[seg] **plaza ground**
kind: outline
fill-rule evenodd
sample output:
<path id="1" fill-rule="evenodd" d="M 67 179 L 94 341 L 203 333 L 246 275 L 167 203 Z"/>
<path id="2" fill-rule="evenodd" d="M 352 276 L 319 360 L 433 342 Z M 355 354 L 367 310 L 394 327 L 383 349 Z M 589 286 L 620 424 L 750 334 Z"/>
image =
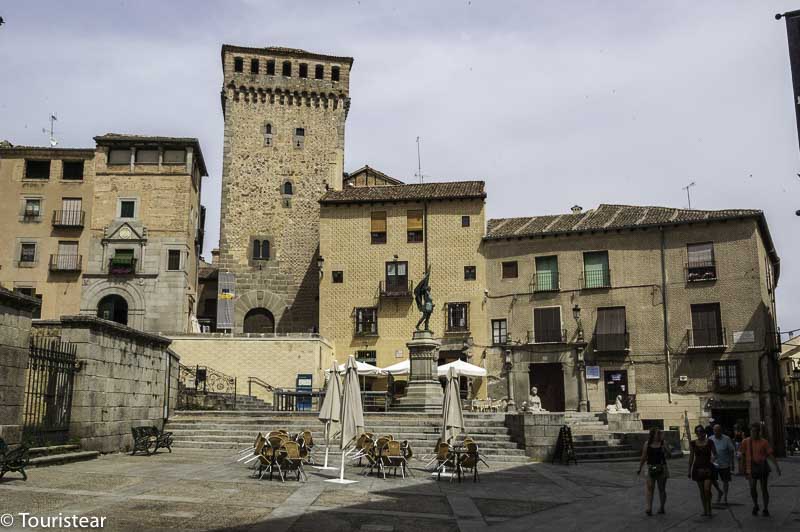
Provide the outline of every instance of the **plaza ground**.
<path id="1" fill-rule="evenodd" d="M 412 461 L 414 479 L 363 477 L 360 468 L 347 466 L 345 477 L 360 481 L 345 487 L 323 482 L 337 473 L 307 468 L 309 482 L 254 480 L 247 467 L 234 461 L 233 451 L 176 449 L 171 455 L 164 450 L 153 456 L 106 455 L 92 461 L 30 470 L 27 483 L 14 474 L 0 481 L 0 514 L 12 513 L 21 527 L 19 512 L 27 512 L 34 516 L 79 515 L 106 517 L 106 530 L 143 532 L 152 530 L 319 531 L 357 530 L 377 531 L 570 530 L 698 530 L 703 529 L 800 530 L 800 457 L 782 459 L 783 476 L 772 475 L 770 517 L 752 517 L 747 487 L 743 477 L 734 477 L 728 507 L 715 507 L 713 518 L 701 518 L 696 486 L 686 478 L 686 458 L 671 461 L 666 515 L 644 515 L 643 479 L 636 476 L 637 463 L 627 462 L 570 465 L 532 464 L 482 470 L 481 482 L 475 484 L 470 480 L 460 483 L 432 480 L 420 461 Z"/>

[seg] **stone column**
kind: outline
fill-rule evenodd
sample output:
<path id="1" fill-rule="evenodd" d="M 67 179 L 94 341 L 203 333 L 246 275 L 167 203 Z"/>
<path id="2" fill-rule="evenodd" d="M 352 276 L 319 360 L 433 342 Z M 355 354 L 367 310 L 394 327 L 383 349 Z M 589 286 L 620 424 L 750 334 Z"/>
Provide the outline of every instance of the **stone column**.
<path id="1" fill-rule="evenodd" d="M 433 338 L 431 331 L 415 331 L 412 340 L 406 344 L 409 350 L 410 364 L 409 382 L 405 396 L 399 399 L 398 410 L 417 411 L 421 412 L 438 413 L 442 412 L 443 398 L 443 391 L 437 375 L 438 353 L 441 342 Z"/>

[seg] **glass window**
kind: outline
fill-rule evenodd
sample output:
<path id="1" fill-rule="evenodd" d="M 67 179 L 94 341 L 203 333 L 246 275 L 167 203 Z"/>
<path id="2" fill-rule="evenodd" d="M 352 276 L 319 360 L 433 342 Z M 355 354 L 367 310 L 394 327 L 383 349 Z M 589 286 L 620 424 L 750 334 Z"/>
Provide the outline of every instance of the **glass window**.
<path id="1" fill-rule="evenodd" d="M 448 331 L 468 331 L 468 303 L 447 303 L 447 315 L 448 319 L 447 326 Z"/>
<path id="2" fill-rule="evenodd" d="M 518 278 L 518 263 L 515 261 L 502 262 L 502 279 L 514 278 Z"/>
<path id="3" fill-rule="evenodd" d="M 302 62 L 299 66 L 299 77 L 302 78 L 307 78 L 308 76 L 308 65 Z"/>
<path id="4" fill-rule="evenodd" d="M 159 149 L 137 149 L 135 155 L 135 162 L 138 164 L 158 164 L 159 160 Z"/>
<path id="5" fill-rule="evenodd" d="M 234 71 L 237 72 L 243 72 L 243 68 L 244 62 L 243 58 L 239 57 L 235 57 L 234 60 Z"/>
<path id="6" fill-rule="evenodd" d="M 718 347 L 724 345 L 724 333 L 721 322 L 721 315 L 719 303 L 711 303 L 709 304 L 699 304 L 691 305 L 692 328 L 690 332 L 690 347 Z"/>
<path id="7" fill-rule="evenodd" d="M 254 74 L 258 74 L 259 72 L 260 65 L 259 64 L 259 60 L 254 58 L 252 58 L 250 64 L 250 72 Z"/>
<path id="8" fill-rule="evenodd" d="M 315 79 L 316 79 L 320 80 L 324 78 L 324 66 L 320 64 L 319 64 L 315 66 Z"/>
<path id="9" fill-rule="evenodd" d="M 253 241 L 253 260 L 270 260 L 270 241 L 265 239 L 261 240 L 257 239 Z"/>
<path id="10" fill-rule="evenodd" d="M 122 149 L 110 149 L 108 157 L 108 165 L 129 165 L 131 157 L 131 151 L 127 148 Z"/>
<path id="11" fill-rule="evenodd" d="M 284 61 L 282 65 L 282 75 L 285 76 L 291 76 L 291 74 L 292 66 L 290 61 Z"/>
<path id="12" fill-rule="evenodd" d="M 376 351 L 372 350 L 361 350 L 356 352 L 356 357 L 355 357 L 358 362 L 367 363 L 367 364 L 376 365 L 377 362 Z"/>
<path id="13" fill-rule="evenodd" d="M 387 229 L 386 211 L 376 211 L 371 213 L 371 244 L 385 244 L 387 241 L 387 234 L 386 227 Z"/>
<path id="14" fill-rule="evenodd" d="M 493 345 L 501 345 L 507 343 L 507 319 L 495 319 L 491 321 L 492 329 L 492 341 Z"/>
<path id="15" fill-rule="evenodd" d="M 168 250 L 168 262 L 167 269 L 170 271 L 176 271 L 181 269 L 181 250 Z"/>
<path id="16" fill-rule="evenodd" d="M 556 343 L 565 341 L 562 329 L 561 318 L 561 307 L 549 307 L 547 308 L 534 308 L 534 342 L 539 343 Z"/>
<path id="17" fill-rule="evenodd" d="M 136 200 L 120 200 L 120 218 L 134 218 L 135 214 Z"/>
<path id="18" fill-rule="evenodd" d="M 266 70 L 267 75 L 275 75 L 275 61 L 273 60 L 268 60 L 267 63 L 267 72 Z"/>
<path id="19" fill-rule="evenodd" d="M 625 307 L 597 308 L 597 320 L 595 328 L 595 349 L 598 351 L 623 351 L 628 348 L 627 335 L 626 314 Z"/>
<path id="20" fill-rule="evenodd" d="M 588 289 L 595 288 L 605 288 L 610 287 L 610 274 L 608 258 L 608 251 L 600 251 L 598 252 L 584 252 L 584 280 L 583 287 Z"/>
<path id="21" fill-rule="evenodd" d="M 331 69 L 331 80 L 334 81 L 338 82 L 340 79 L 340 67 L 338 66 L 333 66 Z"/>
<path id="22" fill-rule="evenodd" d="M 332 282 L 338 284 L 343 283 L 343 271 L 332 271 Z"/>
<path id="23" fill-rule="evenodd" d="M 535 291 L 555 291 L 559 290 L 559 286 L 558 263 L 557 256 L 547 256 L 545 257 L 535 257 L 535 264 L 536 269 L 535 280 Z"/>
<path id="24" fill-rule="evenodd" d="M 305 132 L 304 128 L 296 128 L 294 138 L 294 146 L 297 148 L 302 148 L 304 145 Z"/>
<path id="25" fill-rule="evenodd" d="M 37 198 L 25 198 L 24 214 L 23 215 L 24 219 L 31 220 L 38 219 L 41 215 L 41 199 Z"/>
<path id="26" fill-rule="evenodd" d="M 704 281 L 716 279 L 716 267 L 715 263 L 713 243 L 707 242 L 705 243 L 687 244 L 687 281 Z"/>
<path id="27" fill-rule="evenodd" d="M 476 280 L 476 266 L 465 266 L 464 269 L 464 279 L 467 280 Z"/>
<path id="28" fill-rule="evenodd" d="M 403 293 L 409 291 L 408 280 L 408 272 L 407 274 L 408 263 L 396 261 L 397 262 L 386 262 L 386 292 L 391 293 Z"/>
<path id="29" fill-rule="evenodd" d="M 470 227 L 471 221 L 470 216 L 464 214 L 461 218 L 461 223 L 462 227 Z"/>
<path id="30" fill-rule="evenodd" d="M 168 149 L 164 150 L 163 157 L 163 164 L 185 164 L 186 160 L 186 151 L 183 149 Z"/>
<path id="31" fill-rule="evenodd" d="M 36 243 L 22 243 L 20 249 L 20 254 L 19 261 L 28 263 L 31 262 L 35 262 L 36 256 Z"/>
<path id="32" fill-rule="evenodd" d="M 355 309 L 356 323 L 356 334 L 363 335 L 372 335 L 377 334 L 377 308 L 373 307 L 367 308 L 359 308 Z"/>
<path id="33" fill-rule="evenodd" d="M 48 160 L 25 160 L 25 179 L 49 179 L 51 162 Z"/>
<path id="34" fill-rule="evenodd" d="M 84 161 L 63 161 L 63 171 L 62 178 L 65 180 L 82 180 L 84 176 Z"/>
<path id="35" fill-rule="evenodd" d="M 719 361 L 715 363 L 715 382 L 717 391 L 724 391 L 735 392 L 741 390 L 741 384 L 739 376 L 739 361 Z"/>
<path id="36" fill-rule="evenodd" d="M 407 213 L 407 242 L 411 243 L 422 242 L 424 238 L 423 227 L 423 210 L 409 210 Z"/>
<path id="37" fill-rule="evenodd" d="M 286 181 L 283 186 L 283 194 L 286 195 L 293 195 L 293 186 L 291 182 L 290 181 Z"/>

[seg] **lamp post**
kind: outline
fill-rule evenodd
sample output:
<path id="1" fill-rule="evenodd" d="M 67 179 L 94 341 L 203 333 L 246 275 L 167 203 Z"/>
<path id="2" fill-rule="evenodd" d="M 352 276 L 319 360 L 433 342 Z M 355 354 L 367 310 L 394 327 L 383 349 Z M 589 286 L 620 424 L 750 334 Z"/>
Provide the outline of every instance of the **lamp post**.
<path id="1" fill-rule="evenodd" d="M 507 394 L 509 399 L 506 408 L 506 412 L 515 412 L 517 411 L 514 399 L 512 376 L 511 371 L 513 367 L 513 362 L 511 345 L 511 341 L 510 337 L 507 337 L 507 346 L 504 351 L 504 370 L 506 371 L 507 379 Z"/>
<path id="2" fill-rule="evenodd" d="M 576 322 L 577 328 L 577 332 L 575 346 L 578 371 L 578 394 L 579 398 L 578 409 L 579 412 L 588 412 L 588 405 L 586 383 L 586 367 L 584 355 L 587 343 L 584 338 L 584 334 L 581 317 L 581 307 L 576 303 L 573 308 L 573 316 Z"/>

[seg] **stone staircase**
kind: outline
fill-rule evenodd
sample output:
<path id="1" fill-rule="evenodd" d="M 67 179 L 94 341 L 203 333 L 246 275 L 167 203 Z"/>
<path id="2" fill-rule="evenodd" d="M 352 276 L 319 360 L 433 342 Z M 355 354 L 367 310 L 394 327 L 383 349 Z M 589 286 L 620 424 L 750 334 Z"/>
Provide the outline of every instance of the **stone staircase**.
<path id="1" fill-rule="evenodd" d="M 632 448 L 632 446 L 623 442 L 624 433 L 609 432 L 608 425 L 601 420 L 601 413 L 573 412 L 565 412 L 565 422 L 571 426 L 576 456 L 579 463 L 596 462 L 637 461 L 641 454 Z"/>
<path id="2" fill-rule="evenodd" d="M 79 445 L 75 444 L 69 444 L 65 445 L 55 445 L 51 446 L 30 448 L 29 451 L 30 460 L 29 467 L 41 467 L 94 459 L 98 457 L 100 453 L 97 451 L 82 451 Z"/>
<path id="3" fill-rule="evenodd" d="M 324 436 L 324 425 L 318 421 L 317 412 L 277 412 L 261 410 L 205 411 L 178 411 L 169 421 L 164 430 L 173 432 L 175 448 L 220 449 L 233 450 L 246 448 L 252 445 L 257 433 L 286 428 L 291 434 L 304 430 L 311 430 L 318 450 L 323 448 Z M 399 441 L 408 440 L 418 457 L 432 453 L 441 429 L 439 415 L 399 412 L 383 413 L 364 413 L 366 430 L 379 434 L 391 434 Z M 523 464 L 531 461 L 511 438 L 503 414 L 465 413 L 466 433 L 477 441 L 490 464 Z"/>
<path id="4" fill-rule="evenodd" d="M 258 411 L 272 411 L 272 405 L 255 396 L 238 394 L 234 398 L 233 394 L 213 392 L 197 392 L 191 389 L 180 392 L 184 394 L 180 404 L 187 404 L 189 409 L 205 411 L 206 410 L 235 410 Z"/>

